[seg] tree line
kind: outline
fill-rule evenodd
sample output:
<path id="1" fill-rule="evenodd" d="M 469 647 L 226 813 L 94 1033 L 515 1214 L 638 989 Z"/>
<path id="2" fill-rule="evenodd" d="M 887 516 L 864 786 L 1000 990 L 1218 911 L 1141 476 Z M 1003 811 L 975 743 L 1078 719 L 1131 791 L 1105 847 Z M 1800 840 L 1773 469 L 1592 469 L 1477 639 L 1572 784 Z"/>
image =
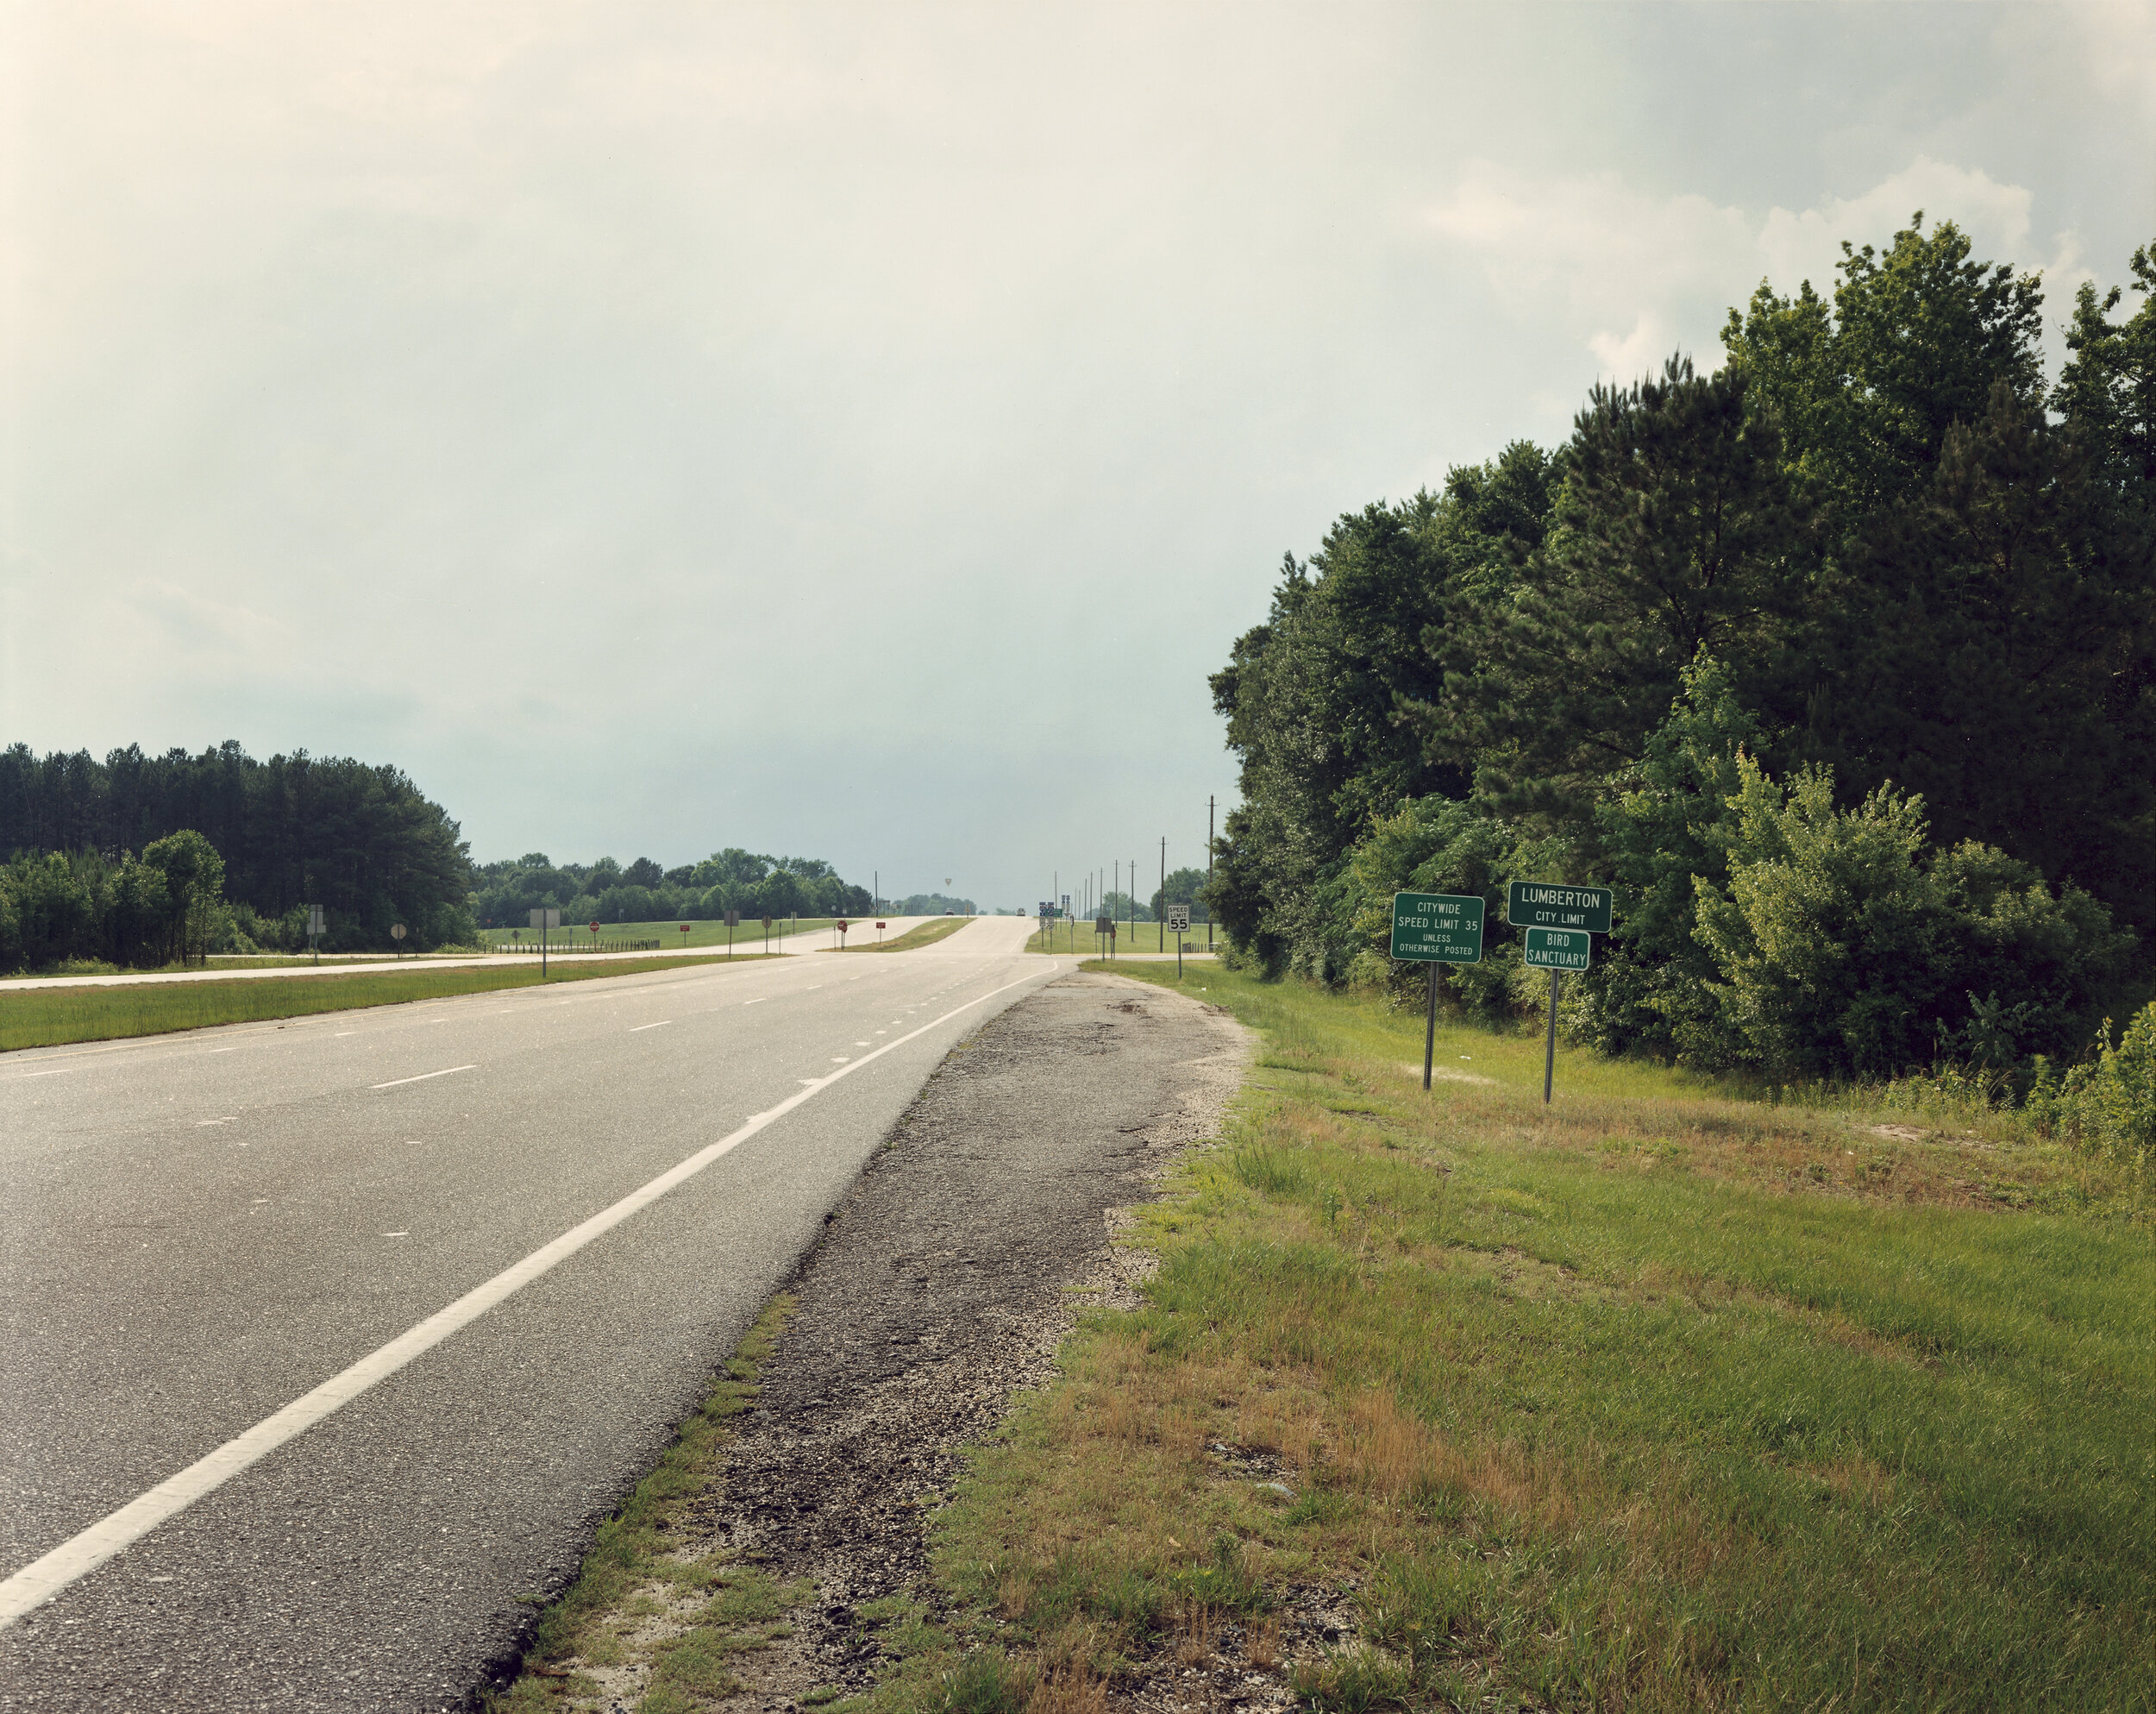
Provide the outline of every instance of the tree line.
<path id="1" fill-rule="evenodd" d="M 407 926 L 407 951 L 471 940 L 468 857 L 457 825 L 395 767 L 296 753 L 258 760 L 230 741 L 195 756 L 178 748 L 153 757 L 134 745 L 97 760 L 86 751 L 37 756 L 19 742 L 0 754 L 0 968 L 36 968 L 78 958 L 135 965 L 257 945 L 291 950 L 304 944 L 309 906 L 323 908 L 325 950 L 389 949 L 392 923 Z"/>
<path id="2" fill-rule="evenodd" d="M 1702 374 L 1682 355 L 1636 386 L 1595 387 L 1561 448 L 1517 443 L 1428 492 L 1340 517 L 1307 562 L 1287 557 L 1266 619 L 1238 639 L 1211 686 L 1239 766 L 1243 802 L 1227 819 L 1209 898 L 1241 958 L 1326 981 L 1416 984 L 1385 956 L 1395 890 L 1482 895 L 1490 932 L 1485 963 L 1443 976 L 1453 1002 L 1494 1016 L 1520 1012 L 1546 990 L 1520 964 L 1498 907 L 1508 878 L 1601 882 L 1617 888 L 1617 922 L 1583 979 L 1564 985 L 1567 1031 L 1595 1047 L 1784 1077 L 1889 1077 L 1946 1056 L 2002 1069 L 2079 1051 L 2102 1020 L 2147 998 L 2156 909 L 2156 247 L 2131 258 L 2132 292 L 2080 288 L 2065 325 L 2066 362 L 2046 378 L 2040 282 L 1975 259 L 1965 234 L 1919 216 L 1882 251 L 1846 246 L 1831 292 L 1758 290 L 1727 318 L 1721 367 Z"/>
<path id="3" fill-rule="evenodd" d="M 613 857 L 601 857 L 591 864 L 556 863 L 541 851 L 474 868 L 470 908 L 483 926 L 523 929 L 534 908 L 561 908 L 565 924 L 712 920 L 736 910 L 743 920 L 797 916 L 860 916 L 872 905 L 868 889 L 844 882 L 829 863 L 820 859 L 770 856 L 729 847 L 696 863 L 665 870 L 649 857 L 638 857 L 625 869 Z"/>

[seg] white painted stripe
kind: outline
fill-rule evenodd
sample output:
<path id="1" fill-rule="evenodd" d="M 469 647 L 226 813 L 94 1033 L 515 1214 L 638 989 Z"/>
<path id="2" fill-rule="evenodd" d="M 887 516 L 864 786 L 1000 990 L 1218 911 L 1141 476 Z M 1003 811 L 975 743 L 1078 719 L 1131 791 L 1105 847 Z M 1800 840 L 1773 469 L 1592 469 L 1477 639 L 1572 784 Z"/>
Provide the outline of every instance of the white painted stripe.
<path id="1" fill-rule="evenodd" d="M 807 1085 L 492 1278 L 397 1338 L 0 1582 L 0 1629 L 5 1628 L 375 1384 L 392 1375 L 604 1234 L 836 1082 L 906 1043 L 1039 974 L 1054 974 L 1054 966 L 989 990 L 902 1037 Z"/>
<path id="2" fill-rule="evenodd" d="M 652 1028 L 665 1027 L 674 1020 L 659 1020 L 659 1021 L 638 1027 L 632 1027 L 629 1033 L 636 1033 Z"/>
<path id="3" fill-rule="evenodd" d="M 381 1089 L 426 1080 L 476 1068 L 475 1064 L 466 1064 L 370 1086 L 371 1089 Z"/>

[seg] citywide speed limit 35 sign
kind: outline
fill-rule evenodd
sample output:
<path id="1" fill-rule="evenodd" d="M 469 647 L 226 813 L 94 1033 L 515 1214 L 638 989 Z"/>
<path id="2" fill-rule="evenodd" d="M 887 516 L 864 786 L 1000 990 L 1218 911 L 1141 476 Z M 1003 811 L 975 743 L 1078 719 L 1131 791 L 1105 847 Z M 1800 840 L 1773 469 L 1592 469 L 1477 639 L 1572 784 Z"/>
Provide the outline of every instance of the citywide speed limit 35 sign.
<path id="1" fill-rule="evenodd" d="M 1402 893 L 1395 895 L 1389 956 L 1396 961 L 1476 964 L 1482 958 L 1486 901 L 1480 896 Z"/>

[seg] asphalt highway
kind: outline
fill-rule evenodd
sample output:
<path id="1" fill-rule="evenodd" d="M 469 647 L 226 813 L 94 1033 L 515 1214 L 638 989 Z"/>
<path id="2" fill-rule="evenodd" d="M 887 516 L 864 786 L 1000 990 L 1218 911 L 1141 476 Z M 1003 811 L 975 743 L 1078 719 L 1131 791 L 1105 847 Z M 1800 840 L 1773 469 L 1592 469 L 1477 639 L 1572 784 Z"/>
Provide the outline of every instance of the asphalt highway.
<path id="1" fill-rule="evenodd" d="M 529 1598 L 559 1587 L 606 1510 L 650 1463 L 734 1342 L 802 1255 L 887 1129 L 956 1041 L 1072 963 L 1020 954 L 1029 920 L 986 918 L 918 951 L 714 965 L 131 1041 L 9 1053 L 0 1063 L 0 1710 L 449 1708 L 515 1637 Z M 639 1206 L 634 1196 L 686 1161 L 699 1168 Z"/>

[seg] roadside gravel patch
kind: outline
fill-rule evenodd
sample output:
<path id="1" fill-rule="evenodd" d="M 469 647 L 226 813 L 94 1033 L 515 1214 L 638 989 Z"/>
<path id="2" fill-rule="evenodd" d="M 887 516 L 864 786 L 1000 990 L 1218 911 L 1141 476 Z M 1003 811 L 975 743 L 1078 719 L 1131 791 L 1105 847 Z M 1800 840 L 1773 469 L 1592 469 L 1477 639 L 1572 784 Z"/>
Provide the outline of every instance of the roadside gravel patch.
<path id="1" fill-rule="evenodd" d="M 996 1017 L 955 1049 L 897 1123 L 787 1290 L 796 1306 L 760 1377 L 760 1397 L 737 1419 L 721 1482 L 681 1504 L 667 1523 L 677 1562 L 749 1566 L 788 1596 L 762 1631 L 729 1645 L 726 1676 L 683 1705 L 776 1711 L 868 1686 L 905 1642 L 895 1598 L 928 1598 L 925 1523 L 961 1471 L 965 1450 L 1003 1419 L 1015 1391 L 1045 1381 L 1077 1306 L 1130 1303 L 1152 1257 L 1116 1241 L 1179 1152 L 1213 1139 L 1250 1058 L 1250 1034 L 1221 1008 L 1102 973 L 1080 973 L 1057 980 Z M 704 1598 L 654 1581 L 625 1601 L 606 1659 L 549 1662 L 542 1706 L 633 1711 L 694 1633 Z"/>

